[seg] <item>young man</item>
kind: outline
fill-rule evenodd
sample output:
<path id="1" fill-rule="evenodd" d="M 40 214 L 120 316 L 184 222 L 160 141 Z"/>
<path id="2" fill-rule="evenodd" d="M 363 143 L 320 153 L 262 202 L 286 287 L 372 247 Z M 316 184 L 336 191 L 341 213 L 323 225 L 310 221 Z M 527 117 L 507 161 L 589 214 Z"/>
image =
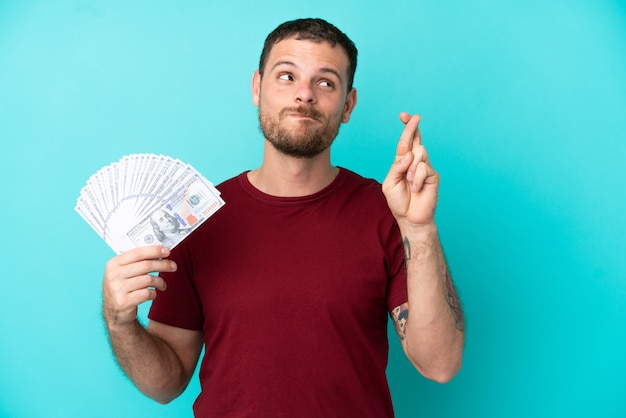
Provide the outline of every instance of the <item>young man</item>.
<path id="1" fill-rule="evenodd" d="M 405 126 L 397 147 L 395 161 L 382 185 L 330 164 L 330 147 L 342 123 L 348 122 L 358 99 L 352 84 L 358 54 L 353 43 L 335 27 L 320 19 L 304 19 L 283 23 L 269 35 L 252 82 L 252 93 L 265 139 L 263 162 L 259 168 L 239 175 L 219 185 L 226 205 L 172 251 L 160 246 L 141 247 L 113 258 L 107 263 L 103 287 L 103 309 L 112 347 L 122 368 L 143 393 L 166 404 L 184 391 L 196 366 L 203 344 L 206 350 L 200 371 L 202 391 L 194 405 L 196 416 L 251 416 L 292 417 L 321 416 L 390 417 L 393 411 L 385 374 L 387 362 L 387 317 L 390 313 L 407 357 L 424 376 L 439 382 L 449 381 L 460 368 L 464 341 L 463 317 L 438 238 L 434 217 L 439 177 L 430 164 L 418 130 L 419 116 L 399 115 Z M 153 299 L 147 330 L 137 321 L 137 305 Z"/>

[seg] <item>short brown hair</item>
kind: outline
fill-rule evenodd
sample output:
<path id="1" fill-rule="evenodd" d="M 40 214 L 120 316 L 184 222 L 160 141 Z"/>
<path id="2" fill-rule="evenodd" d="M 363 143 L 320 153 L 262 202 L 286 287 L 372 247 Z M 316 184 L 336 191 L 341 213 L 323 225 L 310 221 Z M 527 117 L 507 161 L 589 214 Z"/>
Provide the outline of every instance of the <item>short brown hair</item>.
<path id="1" fill-rule="evenodd" d="M 263 76 L 267 59 L 274 45 L 279 42 L 286 39 L 293 38 L 299 40 L 311 40 L 317 42 L 327 41 L 333 47 L 338 44 L 343 48 L 347 55 L 349 61 L 348 72 L 348 92 L 352 90 L 352 87 L 357 64 L 357 56 L 358 52 L 354 43 L 341 31 L 333 25 L 322 19 L 316 18 L 304 18 L 285 22 L 274 29 L 267 37 L 265 41 L 259 64 L 259 74 Z"/>

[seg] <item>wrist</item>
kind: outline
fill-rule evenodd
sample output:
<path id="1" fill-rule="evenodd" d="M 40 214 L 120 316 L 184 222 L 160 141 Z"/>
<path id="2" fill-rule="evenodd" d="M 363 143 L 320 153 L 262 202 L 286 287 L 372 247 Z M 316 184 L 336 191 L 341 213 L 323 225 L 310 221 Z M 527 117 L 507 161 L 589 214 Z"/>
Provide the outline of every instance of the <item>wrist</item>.
<path id="1" fill-rule="evenodd" d="M 425 225 L 412 225 L 401 228 L 401 233 L 407 262 L 411 260 L 418 263 L 438 256 L 440 252 L 440 244 L 438 230 L 434 223 Z"/>
<path id="2" fill-rule="evenodd" d="M 105 309 L 103 317 L 107 330 L 111 333 L 116 333 L 120 334 L 127 333 L 129 334 L 134 333 L 137 327 L 142 327 L 136 315 L 130 315 L 126 316 L 119 313 L 113 313 L 109 312 Z"/>
<path id="3" fill-rule="evenodd" d="M 407 222 L 397 222 L 403 239 L 416 240 L 428 240 L 438 237 L 438 230 L 437 226 L 434 222 L 423 224 L 414 224 Z"/>

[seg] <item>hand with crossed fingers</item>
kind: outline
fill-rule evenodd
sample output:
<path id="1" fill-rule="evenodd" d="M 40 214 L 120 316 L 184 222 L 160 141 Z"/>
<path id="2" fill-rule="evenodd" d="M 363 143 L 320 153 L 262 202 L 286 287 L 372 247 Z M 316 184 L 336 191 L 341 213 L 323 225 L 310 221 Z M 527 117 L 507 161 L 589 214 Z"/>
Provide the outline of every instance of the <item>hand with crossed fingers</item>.
<path id="1" fill-rule="evenodd" d="M 420 116 L 402 112 L 399 116 L 405 127 L 398 142 L 395 160 L 383 183 L 383 190 L 390 208 L 400 227 L 416 227 L 434 224 L 434 215 L 438 197 L 439 175 L 430 164 L 429 158 L 426 150 L 422 143 L 421 135 L 419 130 Z"/>

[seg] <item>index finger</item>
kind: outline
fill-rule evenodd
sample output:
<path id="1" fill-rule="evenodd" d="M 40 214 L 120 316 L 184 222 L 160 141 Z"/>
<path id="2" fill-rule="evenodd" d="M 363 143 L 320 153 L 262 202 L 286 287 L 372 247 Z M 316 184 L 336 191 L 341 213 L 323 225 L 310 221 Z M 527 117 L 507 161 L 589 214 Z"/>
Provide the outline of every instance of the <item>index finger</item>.
<path id="1" fill-rule="evenodd" d="M 421 145 L 421 135 L 418 128 L 421 117 L 417 114 L 412 116 L 406 112 L 402 112 L 399 116 L 400 120 L 405 124 L 405 127 L 398 143 L 396 157 L 400 158 L 413 149 L 414 145 Z"/>
<path id="2" fill-rule="evenodd" d="M 158 246 L 143 246 L 132 249 L 117 256 L 117 260 L 120 265 L 126 265 L 131 264 L 138 261 L 154 259 L 165 258 L 169 256 L 170 252 L 169 248 L 162 246 Z"/>

